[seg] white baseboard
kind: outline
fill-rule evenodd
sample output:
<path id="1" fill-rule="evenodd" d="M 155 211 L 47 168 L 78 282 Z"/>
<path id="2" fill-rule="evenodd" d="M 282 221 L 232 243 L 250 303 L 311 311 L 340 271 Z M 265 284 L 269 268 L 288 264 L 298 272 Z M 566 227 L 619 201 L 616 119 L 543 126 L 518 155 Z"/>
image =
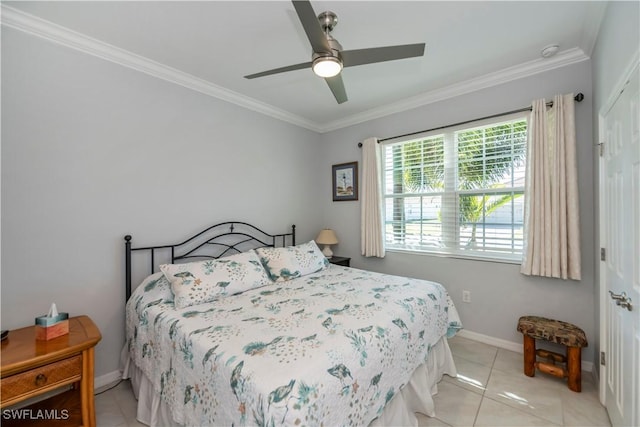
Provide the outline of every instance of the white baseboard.
<path id="1" fill-rule="evenodd" d="M 94 378 L 94 390 L 98 390 L 103 387 L 108 386 L 122 379 L 122 373 L 118 370 Z"/>
<path id="2" fill-rule="evenodd" d="M 460 337 L 487 344 L 500 348 L 519 353 L 523 353 L 523 345 L 521 342 L 517 343 L 493 337 L 464 329 L 457 333 Z M 582 370 L 593 373 L 593 363 L 588 361 L 582 360 Z"/>

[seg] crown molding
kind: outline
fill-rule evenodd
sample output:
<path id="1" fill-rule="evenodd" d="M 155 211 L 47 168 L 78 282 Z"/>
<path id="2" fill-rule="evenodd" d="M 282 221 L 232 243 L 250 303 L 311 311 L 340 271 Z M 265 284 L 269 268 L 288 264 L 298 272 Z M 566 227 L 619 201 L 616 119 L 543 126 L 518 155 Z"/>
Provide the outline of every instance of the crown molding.
<path id="1" fill-rule="evenodd" d="M 27 33 L 64 46 L 132 69 L 201 93 L 298 126 L 317 132 L 321 132 L 321 126 L 314 122 L 257 100 L 211 83 L 205 80 L 184 72 L 85 35 L 3 4 L 1 4 L 1 20 L 2 25 Z"/>
<path id="2" fill-rule="evenodd" d="M 580 48 L 572 48 L 559 53 L 551 58 L 541 58 L 471 79 L 442 88 L 420 94 L 404 100 L 378 108 L 369 110 L 346 118 L 328 123 L 323 126 L 322 132 L 328 132 L 419 107 L 501 84 L 584 61 L 590 59 Z"/>
<path id="3" fill-rule="evenodd" d="M 537 59 L 442 88 L 420 94 L 395 103 L 376 108 L 338 120 L 324 123 L 315 122 L 255 99 L 230 90 L 184 72 L 85 35 L 3 4 L 1 4 L 1 24 L 64 46 L 129 68 L 248 109 L 295 125 L 319 133 L 324 133 L 383 117 L 526 77 L 590 59 L 581 49 L 575 48 L 563 51 L 551 58 Z M 596 21 L 600 22 L 605 8 L 594 8 L 590 16 Z M 593 34 L 584 37 L 594 41 L 588 43 L 592 50 L 598 31 L 597 27 Z"/>

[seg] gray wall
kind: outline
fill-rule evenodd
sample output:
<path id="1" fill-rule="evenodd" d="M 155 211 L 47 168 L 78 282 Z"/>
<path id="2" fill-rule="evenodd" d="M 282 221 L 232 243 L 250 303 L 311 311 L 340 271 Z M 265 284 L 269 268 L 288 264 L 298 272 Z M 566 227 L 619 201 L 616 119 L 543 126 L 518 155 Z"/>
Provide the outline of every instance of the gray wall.
<path id="1" fill-rule="evenodd" d="M 616 85 L 631 62 L 633 57 L 640 51 L 640 2 L 609 2 L 599 32 L 598 38 L 592 56 L 592 62 L 594 105 L 593 111 L 594 143 L 599 143 L 599 113 L 608 101 Z M 599 205 L 598 201 L 599 189 L 598 159 L 597 156 L 594 160 L 594 201 L 596 208 L 596 227 L 599 220 L 598 214 Z M 597 336 L 594 342 L 594 350 L 598 351 L 600 343 L 599 331 L 600 323 L 600 305 L 599 292 L 595 293 L 595 319 Z M 599 262 L 597 257 L 594 261 L 596 267 L 596 278 L 599 277 Z M 596 235 L 597 247 L 601 246 L 598 238 L 600 234 Z"/>
<path id="2" fill-rule="evenodd" d="M 388 252 L 384 259 L 366 258 L 360 255 L 360 202 L 325 202 L 324 207 L 325 224 L 336 229 L 340 243 L 334 250 L 336 254 L 352 257 L 352 266 L 360 268 L 439 281 L 448 289 L 460 313 L 465 328 L 471 331 L 520 344 L 522 339 L 516 328 L 518 318 L 525 314 L 541 315 L 571 322 L 582 327 L 590 339 L 595 333 L 594 317 L 594 273 L 593 262 L 595 229 L 594 225 L 592 125 L 592 82 L 590 61 L 580 63 L 436 103 L 332 132 L 322 136 L 322 142 L 325 147 L 325 168 L 329 169 L 331 164 L 362 159 L 356 143 L 370 136 L 387 137 L 454 123 L 520 108 L 531 104 L 532 99 L 545 98 L 550 99 L 557 93 L 584 92 L 585 100 L 576 106 L 581 226 L 582 280 L 578 281 L 527 277 L 519 273 L 519 265 L 448 258 L 428 255 Z M 462 290 L 471 290 L 472 303 L 462 303 Z M 587 350 L 582 359 L 593 361 L 593 352 Z"/>
<path id="3" fill-rule="evenodd" d="M 233 219 L 250 221 L 272 232 L 284 232 L 293 222 L 298 226 L 299 242 L 313 238 L 322 226 L 316 202 L 320 195 L 315 183 L 321 173 L 316 161 L 321 151 L 317 134 L 116 65 L 2 26 L 2 253 L 1 314 L 2 330 L 33 324 L 35 317 L 47 312 L 51 301 L 72 315 L 89 314 L 102 331 L 103 338 L 96 352 L 96 376 L 116 371 L 124 334 L 123 235 L 131 233 L 136 243 L 147 245 L 174 242 L 217 222 Z"/>

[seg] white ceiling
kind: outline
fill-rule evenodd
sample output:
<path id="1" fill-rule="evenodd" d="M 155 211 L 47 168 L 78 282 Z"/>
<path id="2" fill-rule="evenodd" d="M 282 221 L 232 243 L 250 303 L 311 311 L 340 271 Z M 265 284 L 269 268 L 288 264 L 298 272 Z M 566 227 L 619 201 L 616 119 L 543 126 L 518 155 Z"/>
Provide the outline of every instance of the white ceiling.
<path id="1" fill-rule="evenodd" d="M 48 1 L 44 2 L 3 2 L 3 24 L 30 32 L 178 83 L 318 131 L 324 131 L 486 86 L 497 82 L 586 59 L 591 54 L 604 9 L 604 3 L 589 1 L 546 2 L 534 1 L 491 2 L 423 1 L 311 1 L 316 14 L 329 9 L 338 15 L 339 23 L 333 33 L 346 50 L 400 44 L 427 43 L 424 57 L 347 68 L 342 71 L 349 102 L 337 104 L 325 82 L 306 69 L 251 80 L 243 79 L 244 75 L 310 60 L 311 48 L 290 1 L 138 1 L 116 2 L 73 1 L 69 2 Z M 540 54 L 542 47 L 554 43 L 560 44 L 560 54 L 544 60 Z"/>

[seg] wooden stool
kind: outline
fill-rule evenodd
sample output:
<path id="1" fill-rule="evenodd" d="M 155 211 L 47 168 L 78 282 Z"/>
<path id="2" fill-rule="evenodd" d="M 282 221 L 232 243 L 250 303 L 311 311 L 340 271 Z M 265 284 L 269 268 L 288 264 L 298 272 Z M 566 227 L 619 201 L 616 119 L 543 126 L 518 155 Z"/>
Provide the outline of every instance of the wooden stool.
<path id="1" fill-rule="evenodd" d="M 543 372 L 562 378 L 568 378 L 568 388 L 575 392 L 581 392 L 581 348 L 589 346 L 583 330 L 572 324 L 556 320 L 535 316 L 522 316 L 518 322 L 517 330 L 523 334 L 524 344 L 524 374 L 533 378 L 536 368 Z M 536 350 L 535 339 L 541 339 L 566 346 L 567 350 L 567 356 L 546 350 Z M 537 361 L 536 356 L 547 359 L 547 362 Z M 566 364 L 566 368 L 556 363 Z"/>

